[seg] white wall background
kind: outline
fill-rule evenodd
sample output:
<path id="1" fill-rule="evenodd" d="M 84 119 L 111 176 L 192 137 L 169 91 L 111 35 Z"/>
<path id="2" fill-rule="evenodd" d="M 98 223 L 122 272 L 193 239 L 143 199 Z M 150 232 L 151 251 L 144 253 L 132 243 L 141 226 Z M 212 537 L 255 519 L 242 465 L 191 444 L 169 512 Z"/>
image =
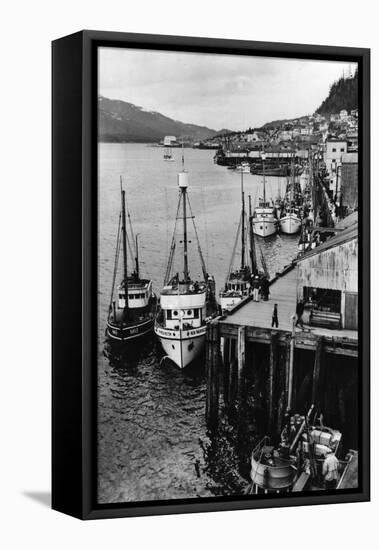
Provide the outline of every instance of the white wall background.
<path id="1" fill-rule="evenodd" d="M 50 40 L 84 28 L 92 29 L 244 39 L 368 47 L 372 48 L 373 158 L 372 205 L 379 204 L 376 178 L 378 141 L 377 119 L 378 93 L 378 33 L 375 3 L 369 0 L 323 1 L 314 2 L 273 0 L 265 2 L 219 0 L 214 2 L 203 0 L 180 1 L 70 0 L 56 2 L 22 0 L 4 3 L 1 10 L 0 161 L 1 316 L 0 387 L 1 426 L 0 513 L 2 548 L 54 549 L 81 548 L 163 548 L 168 549 L 289 547 L 298 546 L 312 550 L 323 546 L 347 549 L 361 547 L 373 548 L 377 539 L 378 503 L 377 499 L 378 461 L 377 445 L 378 393 L 376 365 L 373 359 L 373 502 L 368 504 L 344 505 L 99 521 L 83 523 L 52 511 L 40 501 L 46 501 L 50 480 Z M 373 337 L 376 331 L 377 285 L 373 284 Z M 373 250 L 373 273 L 378 272 L 379 259 Z M 377 339 L 373 338 L 373 353 L 377 352 Z"/>

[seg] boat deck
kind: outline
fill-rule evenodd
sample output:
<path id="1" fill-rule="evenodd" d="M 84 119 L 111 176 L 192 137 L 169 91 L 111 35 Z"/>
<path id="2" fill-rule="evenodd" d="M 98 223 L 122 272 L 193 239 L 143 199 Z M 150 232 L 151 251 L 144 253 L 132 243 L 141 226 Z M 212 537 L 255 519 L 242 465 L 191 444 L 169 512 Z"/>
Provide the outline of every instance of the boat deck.
<path id="1" fill-rule="evenodd" d="M 292 331 L 293 318 L 296 309 L 297 295 L 297 289 L 296 268 L 292 268 L 287 273 L 280 277 L 270 285 L 270 294 L 268 302 L 261 300 L 257 302 L 250 300 L 234 311 L 230 312 L 225 319 L 220 320 L 221 325 L 223 323 L 244 326 L 252 326 L 262 328 L 271 328 L 272 314 L 275 302 L 277 305 L 279 326 L 275 330 L 288 332 Z M 341 329 L 330 329 L 315 327 L 305 326 L 305 331 L 309 331 L 314 335 L 354 339 L 358 340 L 358 332 L 353 330 Z M 296 327 L 296 332 L 301 332 L 300 327 Z"/>

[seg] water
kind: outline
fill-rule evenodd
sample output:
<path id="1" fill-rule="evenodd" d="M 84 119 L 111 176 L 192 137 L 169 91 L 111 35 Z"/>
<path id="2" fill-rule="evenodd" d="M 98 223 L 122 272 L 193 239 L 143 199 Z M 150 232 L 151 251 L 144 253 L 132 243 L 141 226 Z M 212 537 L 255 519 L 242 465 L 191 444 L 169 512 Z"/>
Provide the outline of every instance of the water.
<path id="1" fill-rule="evenodd" d="M 99 278 L 98 301 L 99 312 L 98 347 L 98 502 L 105 503 L 212 496 L 212 479 L 203 472 L 204 458 L 199 440 L 206 441 L 204 368 L 202 363 L 182 372 L 168 362 L 160 363 L 160 349 L 153 336 L 142 345 L 116 354 L 104 353 L 104 335 L 111 288 L 120 199 L 120 176 L 122 174 L 135 235 L 139 233 L 141 274 L 152 279 L 156 292 L 160 289 L 164 276 L 177 205 L 178 193 L 176 175 L 181 168 L 181 150 L 173 149 L 175 162 L 163 162 L 163 149 L 142 144 L 99 144 Z M 214 151 L 185 149 L 185 167 L 190 177 L 189 196 L 208 271 L 215 276 L 218 291 L 223 286 L 230 260 L 240 215 L 240 174 L 213 163 Z M 265 240 L 257 238 L 272 276 L 296 256 L 298 237 L 278 235 Z M 253 203 L 262 195 L 262 177 L 244 174 L 245 196 L 251 195 Z M 194 233 L 190 228 L 190 269 L 193 278 L 202 278 Z M 285 191 L 285 178 L 267 178 L 266 191 L 269 198 Z M 177 253 L 175 272 L 183 269 Z"/>

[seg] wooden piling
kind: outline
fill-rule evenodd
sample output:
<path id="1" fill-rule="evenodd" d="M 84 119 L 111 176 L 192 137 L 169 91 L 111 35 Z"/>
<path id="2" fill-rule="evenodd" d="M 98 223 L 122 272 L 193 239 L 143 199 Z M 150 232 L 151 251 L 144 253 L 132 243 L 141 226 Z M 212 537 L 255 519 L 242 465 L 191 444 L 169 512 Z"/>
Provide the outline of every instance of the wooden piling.
<path id="1" fill-rule="evenodd" d="M 229 337 L 224 337 L 223 360 L 223 396 L 224 404 L 227 405 L 229 404 L 229 390 L 230 368 L 230 356 L 229 358 L 231 342 Z"/>
<path id="2" fill-rule="evenodd" d="M 274 404 L 275 384 L 275 380 L 277 368 L 278 352 L 278 335 L 276 331 L 272 331 L 271 335 L 270 350 L 269 366 L 268 387 L 268 421 L 269 433 L 272 433 L 274 425 Z"/>
<path id="3" fill-rule="evenodd" d="M 323 337 L 321 336 L 317 338 L 316 350 L 315 353 L 313 372 L 312 395 L 312 402 L 316 407 L 319 405 L 320 391 L 319 393 L 320 379 L 321 363 L 322 359 L 323 341 Z"/>
<path id="4" fill-rule="evenodd" d="M 237 346 L 237 387 L 238 397 L 240 397 L 244 382 L 244 375 L 246 352 L 246 327 L 241 325 L 238 329 Z"/>
<path id="5" fill-rule="evenodd" d="M 219 338 L 219 329 L 217 321 L 213 321 L 207 325 L 206 342 L 206 362 L 207 384 L 206 417 L 207 424 L 210 429 L 215 429 L 218 423 L 219 403 L 219 369 L 220 361 Z"/>

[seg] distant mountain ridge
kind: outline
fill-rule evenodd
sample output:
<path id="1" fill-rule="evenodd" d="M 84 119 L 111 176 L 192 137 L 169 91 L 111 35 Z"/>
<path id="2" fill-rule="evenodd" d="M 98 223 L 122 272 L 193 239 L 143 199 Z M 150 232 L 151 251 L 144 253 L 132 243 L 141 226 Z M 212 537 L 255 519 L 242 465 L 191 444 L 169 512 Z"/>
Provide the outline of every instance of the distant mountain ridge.
<path id="1" fill-rule="evenodd" d="M 114 100 L 99 96 L 98 100 L 99 118 L 99 141 L 104 142 L 158 142 L 168 135 L 200 141 L 214 137 L 218 132 L 205 126 L 201 126 L 193 124 L 189 124 L 174 120 L 157 112 L 150 111 L 146 111 L 142 108 L 131 103 L 119 100 Z"/>

